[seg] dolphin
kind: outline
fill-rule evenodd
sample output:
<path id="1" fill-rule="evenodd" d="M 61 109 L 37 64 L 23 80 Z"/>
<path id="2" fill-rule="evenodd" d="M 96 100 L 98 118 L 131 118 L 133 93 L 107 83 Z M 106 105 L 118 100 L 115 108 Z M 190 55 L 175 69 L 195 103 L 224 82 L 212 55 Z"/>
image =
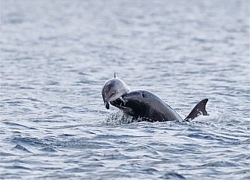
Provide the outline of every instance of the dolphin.
<path id="1" fill-rule="evenodd" d="M 116 73 L 114 73 L 114 78 L 107 80 L 104 85 L 102 89 L 102 95 L 105 107 L 108 109 L 109 109 L 109 103 L 116 100 L 116 99 L 120 98 L 120 97 L 130 91 L 128 87 L 122 80 L 117 77 Z"/>
<path id="2" fill-rule="evenodd" d="M 148 91 L 142 90 L 133 91 L 129 92 L 126 84 L 118 78 L 114 77 L 114 78 L 107 81 L 104 86 L 102 91 L 102 95 L 106 108 L 109 109 L 109 103 L 114 106 L 121 110 L 125 113 L 133 117 L 133 120 L 146 121 L 153 122 L 157 121 L 164 122 L 162 121 L 183 120 L 191 120 L 195 118 L 200 115 L 208 115 L 206 109 L 206 105 L 209 99 L 204 99 L 196 105 L 185 119 L 182 119 L 178 113 L 168 105 L 160 98 L 154 94 Z"/>

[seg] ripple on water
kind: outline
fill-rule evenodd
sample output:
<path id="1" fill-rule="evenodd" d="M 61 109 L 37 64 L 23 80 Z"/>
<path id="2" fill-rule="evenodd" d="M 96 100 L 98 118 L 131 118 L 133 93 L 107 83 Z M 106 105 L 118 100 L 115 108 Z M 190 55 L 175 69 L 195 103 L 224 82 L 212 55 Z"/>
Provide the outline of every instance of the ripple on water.
<path id="1" fill-rule="evenodd" d="M 133 1 L 119 0 L 101 1 L 97 0 L 85 1 L 48 0 L 38 1 L 27 0 L 23 1 L 1 1 L 1 43 L 2 47 L 0 65 L 0 100 L 0 177 L 4 179 L 155 179 L 250 179 L 250 123 L 250 108 L 249 39 L 249 0 L 236 1 L 232 0 L 222 1 L 172 1 Z M 198 118 L 189 122 L 132 122 L 132 118 L 125 117 L 113 107 L 109 110 L 105 109 L 101 95 L 101 89 L 106 80 L 113 77 L 115 71 L 129 86 L 131 90 L 142 89 L 151 91 L 159 96 L 180 113 L 181 117 L 185 117 L 198 100 L 209 98 L 207 109 L 210 116 Z"/>

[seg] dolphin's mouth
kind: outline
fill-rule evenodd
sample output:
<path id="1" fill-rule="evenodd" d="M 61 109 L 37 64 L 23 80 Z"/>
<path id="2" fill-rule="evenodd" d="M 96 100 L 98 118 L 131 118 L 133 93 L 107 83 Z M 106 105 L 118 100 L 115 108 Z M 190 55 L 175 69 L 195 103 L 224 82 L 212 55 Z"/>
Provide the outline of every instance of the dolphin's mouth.
<path id="1" fill-rule="evenodd" d="M 112 105 L 120 109 L 120 108 L 124 108 L 125 106 L 125 102 L 122 98 L 121 96 L 120 98 L 119 98 L 115 100 L 110 102 Z"/>
<path id="2" fill-rule="evenodd" d="M 126 105 L 127 102 L 121 97 L 115 100 L 110 102 L 110 104 L 111 104 L 121 110 L 125 113 L 130 114 L 128 115 L 133 115 L 134 113 L 133 109 L 127 106 Z"/>

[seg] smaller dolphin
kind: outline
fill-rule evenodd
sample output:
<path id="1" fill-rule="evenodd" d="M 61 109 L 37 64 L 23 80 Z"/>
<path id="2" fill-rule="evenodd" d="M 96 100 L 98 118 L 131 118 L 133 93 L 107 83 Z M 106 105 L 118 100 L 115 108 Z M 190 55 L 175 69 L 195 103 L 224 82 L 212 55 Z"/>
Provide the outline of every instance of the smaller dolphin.
<path id="1" fill-rule="evenodd" d="M 123 95 L 129 92 L 129 88 L 128 87 L 122 80 L 117 77 L 116 73 L 114 73 L 114 78 L 110 79 L 107 81 L 105 83 L 102 89 L 102 95 L 105 107 L 108 109 L 109 109 L 109 103 L 112 101 L 114 101 L 121 97 Z"/>
<path id="2" fill-rule="evenodd" d="M 104 85 L 102 91 L 102 95 L 106 108 L 109 109 L 109 103 L 123 111 L 126 114 L 132 116 L 134 120 L 149 121 L 151 122 L 160 121 L 183 120 L 174 110 L 156 95 L 148 91 L 141 90 L 129 92 L 126 84 L 115 76 L 114 78 L 107 81 Z M 208 115 L 206 108 L 206 104 L 208 101 L 208 99 L 204 99 L 198 103 L 184 120 L 191 120 L 195 118 L 201 114 L 204 115 Z"/>

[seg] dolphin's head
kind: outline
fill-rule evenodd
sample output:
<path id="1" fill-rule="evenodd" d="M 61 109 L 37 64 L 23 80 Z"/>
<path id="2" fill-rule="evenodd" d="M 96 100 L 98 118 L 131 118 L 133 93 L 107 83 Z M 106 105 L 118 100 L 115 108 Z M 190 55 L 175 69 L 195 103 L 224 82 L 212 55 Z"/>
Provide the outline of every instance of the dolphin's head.
<path id="1" fill-rule="evenodd" d="M 144 91 L 133 91 L 123 95 L 119 98 L 114 101 L 109 102 L 114 106 L 118 108 L 127 114 L 131 115 L 136 117 L 143 116 L 148 109 L 147 107 L 149 107 L 150 101 L 148 97 L 148 93 Z"/>
<path id="2" fill-rule="evenodd" d="M 102 89 L 102 95 L 105 107 L 108 109 L 109 109 L 109 103 L 116 100 L 122 96 L 123 95 L 129 92 L 129 90 L 126 84 L 120 79 L 115 76 L 115 77 L 107 81 L 104 85 Z"/>

